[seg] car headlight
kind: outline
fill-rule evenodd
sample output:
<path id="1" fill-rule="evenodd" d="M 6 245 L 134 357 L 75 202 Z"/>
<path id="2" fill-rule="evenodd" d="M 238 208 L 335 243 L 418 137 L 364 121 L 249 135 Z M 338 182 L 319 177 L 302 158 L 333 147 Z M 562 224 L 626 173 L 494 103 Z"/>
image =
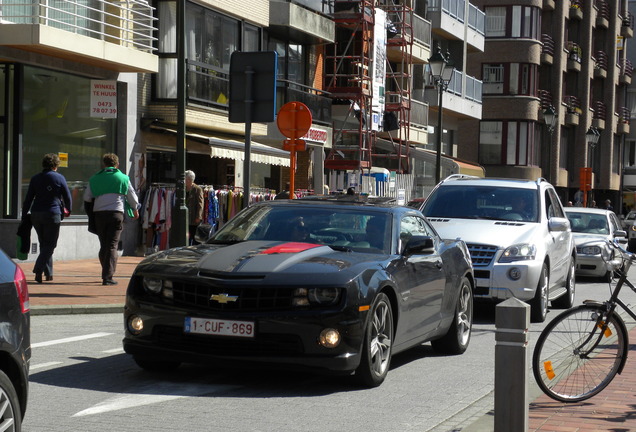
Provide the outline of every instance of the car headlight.
<path id="1" fill-rule="evenodd" d="M 292 302 L 292 306 L 327 305 L 331 305 L 335 304 L 339 301 L 342 289 L 334 287 L 319 287 L 317 288 L 297 288 L 294 292 Z"/>
<path id="2" fill-rule="evenodd" d="M 636 224 L 632 225 L 631 225 L 629 229 L 633 231 L 636 231 Z"/>
<path id="3" fill-rule="evenodd" d="M 143 285 L 146 290 L 147 291 L 154 294 L 158 294 L 161 290 L 163 286 L 163 282 L 162 279 L 150 277 L 144 277 L 143 280 Z"/>
<path id="4" fill-rule="evenodd" d="M 499 262 L 504 263 L 522 260 L 531 260 L 535 259 L 536 253 L 536 249 L 535 245 L 531 244 L 519 244 L 513 245 L 505 249 L 502 255 L 499 260 Z"/>
<path id="5" fill-rule="evenodd" d="M 583 255 L 600 255 L 602 250 L 601 251 L 601 247 L 597 246 L 583 246 L 582 248 L 581 246 L 577 252 Z"/>

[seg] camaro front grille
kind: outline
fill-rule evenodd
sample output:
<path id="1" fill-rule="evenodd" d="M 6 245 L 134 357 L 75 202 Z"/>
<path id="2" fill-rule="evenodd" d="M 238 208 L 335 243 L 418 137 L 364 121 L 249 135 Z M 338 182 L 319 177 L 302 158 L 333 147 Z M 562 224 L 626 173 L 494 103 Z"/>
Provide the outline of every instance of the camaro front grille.
<path id="1" fill-rule="evenodd" d="M 498 248 L 495 246 L 476 244 L 467 244 L 471 257 L 472 263 L 474 267 L 484 267 L 489 266 L 494 258 Z"/>
<path id="2" fill-rule="evenodd" d="M 178 282 L 174 281 L 173 286 L 173 300 L 175 305 L 197 308 L 214 311 L 267 311 L 282 310 L 291 308 L 292 297 L 294 288 L 268 287 L 217 287 L 203 284 Z"/>

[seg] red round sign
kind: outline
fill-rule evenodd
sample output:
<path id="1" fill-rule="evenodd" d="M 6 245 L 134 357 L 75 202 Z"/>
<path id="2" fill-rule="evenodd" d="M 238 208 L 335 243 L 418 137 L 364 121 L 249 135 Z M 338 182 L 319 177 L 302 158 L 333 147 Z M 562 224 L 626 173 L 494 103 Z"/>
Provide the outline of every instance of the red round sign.
<path id="1" fill-rule="evenodd" d="M 312 116 L 308 107 L 304 104 L 300 102 L 288 102 L 279 110 L 276 122 L 281 133 L 286 137 L 292 139 L 298 139 L 306 135 L 310 128 L 312 123 Z"/>

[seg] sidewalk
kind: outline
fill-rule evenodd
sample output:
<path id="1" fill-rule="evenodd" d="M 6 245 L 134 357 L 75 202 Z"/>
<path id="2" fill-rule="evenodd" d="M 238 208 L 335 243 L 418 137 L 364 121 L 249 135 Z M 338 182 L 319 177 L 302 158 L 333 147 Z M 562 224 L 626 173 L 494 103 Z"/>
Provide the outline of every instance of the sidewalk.
<path id="1" fill-rule="evenodd" d="M 31 315 L 83 313 L 114 313 L 122 311 L 125 300 L 125 293 L 131 275 L 137 265 L 144 257 L 123 256 L 118 259 L 116 272 L 113 279 L 119 282 L 116 286 L 102 286 L 101 267 L 97 258 L 93 259 L 66 261 L 55 261 L 53 265 L 54 273 L 54 280 L 49 282 L 45 281 L 41 284 L 35 282 L 32 270 L 34 263 L 17 261 L 24 272 L 28 282 L 31 310 Z"/>
<path id="2" fill-rule="evenodd" d="M 98 259 L 54 262 L 54 281 L 39 284 L 34 281 L 31 262 L 18 262 L 26 275 L 29 286 L 31 315 L 87 313 L 120 313 L 123 309 L 126 288 L 136 265 L 144 258 L 125 256 L 119 258 L 114 279 L 120 283 L 115 286 L 101 286 L 101 269 Z M 559 403 L 540 393 L 531 374 L 528 375 L 530 405 L 529 410 L 529 432 L 623 432 L 636 431 L 636 351 L 630 349 L 630 356 L 622 374 L 616 377 L 609 387 L 598 395 L 589 400 L 573 404 Z M 494 428 L 494 415 L 492 411 L 463 429 L 451 429 L 447 432 L 492 432 Z M 630 332 L 630 340 L 636 340 L 636 328 Z M 504 431 L 508 432 L 526 432 L 524 431 Z"/>

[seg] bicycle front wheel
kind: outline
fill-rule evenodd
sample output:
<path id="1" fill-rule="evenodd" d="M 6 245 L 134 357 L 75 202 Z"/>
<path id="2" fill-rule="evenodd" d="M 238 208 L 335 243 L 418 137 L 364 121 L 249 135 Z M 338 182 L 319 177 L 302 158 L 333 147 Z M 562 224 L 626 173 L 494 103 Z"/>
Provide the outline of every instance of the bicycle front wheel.
<path id="1" fill-rule="evenodd" d="M 564 402 L 575 402 L 587 399 L 597 394 L 607 386 L 621 369 L 627 355 L 627 334 L 621 318 L 615 313 L 607 321 L 607 314 L 603 306 L 597 305 L 581 305 L 561 313 L 550 322 L 541 333 L 534 350 L 532 363 L 534 376 L 541 389 L 553 399 Z"/>

